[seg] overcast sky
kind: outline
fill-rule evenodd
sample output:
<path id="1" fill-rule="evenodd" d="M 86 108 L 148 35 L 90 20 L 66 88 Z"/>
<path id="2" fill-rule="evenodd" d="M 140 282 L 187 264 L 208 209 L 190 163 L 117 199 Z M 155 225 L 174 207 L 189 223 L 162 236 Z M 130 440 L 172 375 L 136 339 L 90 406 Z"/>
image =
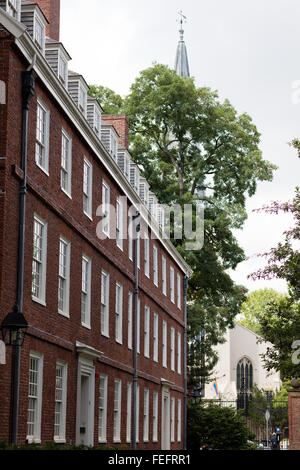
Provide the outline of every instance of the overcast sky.
<path id="1" fill-rule="evenodd" d="M 195 78 L 196 86 L 206 86 L 218 91 L 221 100 L 227 98 L 240 113 L 247 112 L 253 119 L 261 135 L 261 147 L 264 157 L 278 166 L 273 182 L 259 184 L 256 195 L 247 201 L 248 218 L 243 230 L 237 233 L 237 237 L 248 258 L 232 275 L 236 282 L 244 285 L 250 290 L 266 287 L 272 287 L 281 291 L 286 291 L 285 282 L 277 280 L 252 282 L 246 276 L 265 264 L 263 260 L 255 257 L 257 253 L 266 252 L 282 239 L 281 233 L 293 223 L 289 215 L 271 216 L 253 213 L 252 210 L 275 200 L 287 201 L 293 197 L 294 189 L 299 183 L 300 162 L 294 150 L 288 146 L 288 142 L 295 137 L 300 137 L 300 0 L 211 0 L 207 2 L 196 0 L 151 0 L 115 0 L 110 2 L 102 0 L 61 0 L 61 39 L 72 58 L 70 68 L 81 73 L 89 83 L 105 85 L 121 95 L 127 94 L 131 85 L 141 70 L 151 66 L 154 61 L 173 67 L 179 34 L 178 11 L 182 10 L 187 17 L 187 22 L 184 27 L 191 75 Z"/>

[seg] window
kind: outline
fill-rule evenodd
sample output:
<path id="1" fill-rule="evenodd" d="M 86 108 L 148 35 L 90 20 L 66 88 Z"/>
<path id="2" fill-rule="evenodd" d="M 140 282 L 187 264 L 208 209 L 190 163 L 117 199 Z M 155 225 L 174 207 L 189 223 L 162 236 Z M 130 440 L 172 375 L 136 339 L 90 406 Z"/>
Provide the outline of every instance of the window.
<path id="1" fill-rule="evenodd" d="M 181 334 L 179 331 L 177 334 L 177 370 L 178 374 L 181 374 Z"/>
<path id="2" fill-rule="evenodd" d="M 20 0 L 7 0 L 7 12 L 16 19 L 19 20 L 20 16 Z"/>
<path id="3" fill-rule="evenodd" d="M 58 75 L 61 82 L 66 86 L 68 77 L 68 65 L 67 61 L 63 58 L 61 54 L 59 54 L 58 63 Z"/>
<path id="4" fill-rule="evenodd" d="M 72 159 L 72 140 L 64 130 L 62 132 L 62 137 L 61 160 L 61 189 L 71 198 L 71 181 Z"/>
<path id="5" fill-rule="evenodd" d="M 36 215 L 34 217 L 33 244 L 33 252 L 32 275 L 32 296 L 33 300 L 37 301 L 44 304 L 45 303 L 46 283 L 46 261 L 47 239 L 47 224 L 41 219 Z"/>
<path id="6" fill-rule="evenodd" d="M 116 208 L 116 242 L 118 247 L 122 250 L 123 250 L 123 207 L 120 198 L 117 199 Z"/>
<path id="7" fill-rule="evenodd" d="M 106 442 L 107 417 L 107 391 L 108 379 L 107 375 L 100 375 L 99 392 L 99 406 L 98 429 L 98 436 L 99 442 Z"/>
<path id="8" fill-rule="evenodd" d="M 170 422 L 170 427 L 171 431 L 170 436 L 171 442 L 174 442 L 175 440 L 175 399 L 173 396 L 171 399 Z"/>
<path id="9" fill-rule="evenodd" d="M 162 291 L 164 295 L 167 295 L 167 285 L 166 272 L 167 274 L 166 267 L 166 258 L 164 257 L 162 257 Z"/>
<path id="10" fill-rule="evenodd" d="M 141 241 L 140 243 L 141 237 L 140 239 L 140 235 L 138 232 L 137 239 L 137 265 L 139 270 L 140 268 L 140 249 Z"/>
<path id="11" fill-rule="evenodd" d="M 136 329 L 137 327 L 137 353 L 140 354 L 140 299 L 138 299 L 137 312 L 137 324 Z"/>
<path id="12" fill-rule="evenodd" d="M 149 391 L 146 387 L 144 390 L 144 414 L 143 425 L 144 423 L 143 430 L 143 438 L 144 442 L 148 442 L 149 438 Z"/>
<path id="13" fill-rule="evenodd" d="M 49 139 L 50 117 L 50 112 L 46 106 L 38 99 L 37 106 L 37 113 L 36 136 L 36 151 L 35 153 L 36 163 L 42 170 L 48 174 L 49 170 Z"/>
<path id="14" fill-rule="evenodd" d="M 181 442 L 181 401 L 182 400 L 178 399 L 177 406 L 177 441 L 180 442 Z"/>
<path id="15" fill-rule="evenodd" d="M 113 429 L 113 438 L 114 442 L 120 442 L 121 420 L 121 381 L 122 380 L 116 379 L 114 383 L 114 407 L 113 420 L 114 424 Z"/>
<path id="16" fill-rule="evenodd" d="M 126 442 L 131 442 L 131 411 L 132 405 L 131 407 L 132 397 L 132 384 L 133 383 L 129 382 L 127 384 L 127 408 L 126 427 Z"/>
<path id="17" fill-rule="evenodd" d="M 136 442 L 139 442 L 139 411 L 140 413 L 139 406 L 139 395 L 140 388 L 138 384 L 136 386 Z"/>
<path id="18" fill-rule="evenodd" d="M 109 283 L 110 279 L 108 273 L 104 271 L 102 271 L 101 276 L 101 334 L 104 336 L 109 337 Z"/>
<path id="19" fill-rule="evenodd" d="M 66 410 L 67 402 L 66 404 L 67 394 L 67 364 L 63 362 L 58 361 L 56 365 L 56 376 L 55 399 L 55 404 L 54 439 L 57 442 L 65 442 L 66 420 Z"/>
<path id="20" fill-rule="evenodd" d="M 91 261 L 85 254 L 82 258 L 82 282 L 81 305 L 81 322 L 84 327 L 90 328 L 90 314 L 91 292 Z"/>
<path id="21" fill-rule="evenodd" d="M 110 234 L 110 189 L 108 185 L 104 182 L 102 184 L 102 204 L 104 221 L 103 222 L 103 233 L 107 235 L 108 237 Z"/>
<path id="22" fill-rule="evenodd" d="M 111 132 L 111 153 L 114 160 L 118 159 L 117 158 L 117 149 L 118 145 L 117 140 L 112 134 Z"/>
<path id="23" fill-rule="evenodd" d="M 154 246 L 153 249 L 153 281 L 156 286 L 158 286 L 158 251 L 156 246 Z"/>
<path id="24" fill-rule="evenodd" d="M 58 312 L 63 315 L 69 317 L 69 304 L 70 270 L 70 242 L 65 239 L 66 238 L 61 237 L 59 243 L 59 266 L 58 289 Z"/>
<path id="25" fill-rule="evenodd" d="M 167 325 L 165 321 L 163 321 L 163 334 L 162 351 L 162 355 L 163 367 L 167 367 Z"/>
<path id="26" fill-rule="evenodd" d="M 38 17 L 35 14 L 34 21 L 34 40 L 39 49 L 43 52 L 44 52 L 45 42 L 45 27 Z"/>
<path id="27" fill-rule="evenodd" d="M 115 333 L 116 341 L 121 344 L 122 344 L 122 323 L 123 303 L 123 288 L 121 284 L 117 282 L 116 285 L 116 293 L 115 320 Z"/>
<path id="28" fill-rule="evenodd" d="M 175 371 L 175 331 L 173 327 L 171 327 L 171 336 L 170 340 L 171 354 L 171 370 L 174 371 Z"/>
<path id="29" fill-rule="evenodd" d="M 87 98 L 87 93 L 83 86 L 79 84 L 79 100 L 78 102 L 79 108 L 85 116 L 86 112 Z"/>
<path id="30" fill-rule="evenodd" d="M 130 260 L 133 260 L 133 224 L 134 224 L 132 216 L 129 215 L 128 218 L 128 255 Z"/>
<path id="31" fill-rule="evenodd" d="M 157 442 L 158 440 L 158 392 L 154 392 L 153 395 L 153 442 Z"/>
<path id="32" fill-rule="evenodd" d="M 170 298 L 173 303 L 175 303 L 175 299 L 174 286 L 174 268 L 172 267 L 170 267 Z"/>
<path id="33" fill-rule="evenodd" d="M 181 277 L 178 273 L 177 275 L 177 306 L 180 310 L 181 308 Z"/>
<path id="34" fill-rule="evenodd" d="M 128 348 L 131 349 L 132 349 L 132 341 L 133 337 L 132 332 L 133 334 L 133 325 L 132 321 L 133 311 L 133 294 L 130 290 L 128 293 Z"/>
<path id="35" fill-rule="evenodd" d="M 245 357 L 238 362 L 237 367 L 236 379 L 237 399 L 237 409 L 243 409 L 247 411 L 250 399 L 251 400 L 253 388 L 253 367 L 251 361 Z"/>
<path id="36" fill-rule="evenodd" d="M 99 112 L 95 111 L 95 116 L 94 129 L 99 138 L 101 134 L 101 114 Z"/>
<path id="37" fill-rule="evenodd" d="M 150 331 L 150 308 L 147 306 L 145 306 L 144 313 L 144 356 L 149 358 L 150 356 Z"/>
<path id="38" fill-rule="evenodd" d="M 27 431 L 27 439 L 29 443 L 35 442 L 39 444 L 41 437 L 41 427 L 42 393 L 42 385 L 43 363 L 43 356 L 38 353 L 30 352 L 29 375 L 29 388 L 28 395 L 29 401 L 28 408 Z"/>
<path id="39" fill-rule="evenodd" d="M 158 362 L 158 314 L 156 313 L 154 313 L 153 322 L 153 360 L 156 362 Z"/>
<path id="40" fill-rule="evenodd" d="M 144 272 L 147 277 L 151 276 L 150 275 L 149 262 L 149 239 L 147 235 L 144 240 Z"/>
<path id="41" fill-rule="evenodd" d="M 92 166 L 88 160 L 84 156 L 83 175 L 83 210 L 86 215 L 91 218 L 92 216 Z"/>

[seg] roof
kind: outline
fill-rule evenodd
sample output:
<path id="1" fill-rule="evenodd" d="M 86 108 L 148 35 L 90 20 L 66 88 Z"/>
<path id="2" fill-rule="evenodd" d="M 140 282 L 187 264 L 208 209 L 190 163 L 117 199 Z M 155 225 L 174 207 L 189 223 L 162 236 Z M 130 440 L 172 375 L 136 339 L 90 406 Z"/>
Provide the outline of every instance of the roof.
<path id="1" fill-rule="evenodd" d="M 175 62 L 175 69 L 178 75 L 182 77 L 190 76 L 188 58 L 187 51 L 185 43 L 183 39 L 183 31 L 181 28 L 180 33 L 180 40 L 177 47 Z"/>

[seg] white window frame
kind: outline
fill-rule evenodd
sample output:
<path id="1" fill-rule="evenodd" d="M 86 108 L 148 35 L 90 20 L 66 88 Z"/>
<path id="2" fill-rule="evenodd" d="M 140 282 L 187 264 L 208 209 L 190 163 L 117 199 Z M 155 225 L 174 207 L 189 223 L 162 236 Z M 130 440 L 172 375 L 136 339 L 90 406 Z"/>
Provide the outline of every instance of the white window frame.
<path id="1" fill-rule="evenodd" d="M 182 427 L 181 420 L 181 410 L 182 412 L 181 403 L 181 399 L 178 399 L 177 404 L 177 442 L 181 442 L 181 425 Z"/>
<path id="2" fill-rule="evenodd" d="M 157 246 L 154 245 L 153 248 L 153 281 L 156 286 L 158 286 L 158 251 Z"/>
<path id="3" fill-rule="evenodd" d="M 170 268 L 170 299 L 172 303 L 175 303 L 175 274 L 174 269 L 171 265 Z"/>
<path id="4" fill-rule="evenodd" d="M 40 18 L 37 13 L 34 13 L 33 33 L 34 41 L 37 46 L 41 51 L 44 56 L 45 50 L 45 34 L 46 30 L 45 26 Z M 42 33 L 41 34 L 39 39 L 39 37 L 38 32 Z M 37 26 L 39 26 L 41 30 L 38 30 Z"/>
<path id="5" fill-rule="evenodd" d="M 41 353 L 30 351 L 29 360 L 29 378 L 28 385 L 29 383 L 28 396 L 28 407 L 27 430 L 27 434 L 26 439 L 28 443 L 41 443 L 41 426 L 42 404 L 43 376 L 43 356 Z M 29 427 L 29 416 L 30 404 L 34 403 L 34 407 L 33 411 L 34 415 L 34 420 L 30 422 L 33 428 L 33 433 Z M 37 368 L 32 370 L 31 365 L 32 365 L 31 360 L 37 361 Z M 37 380 L 32 381 L 33 377 Z"/>
<path id="6" fill-rule="evenodd" d="M 170 439 L 171 443 L 174 443 L 175 441 L 175 398 L 173 397 L 171 397 L 170 408 Z"/>
<path id="7" fill-rule="evenodd" d="M 109 337 L 109 303 L 110 281 L 110 275 L 106 271 L 102 270 L 101 275 L 101 335 L 107 337 Z"/>
<path id="8" fill-rule="evenodd" d="M 86 255 L 82 255 L 82 277 L 81 300 L 81 325 L 89 329 L 91 328 L 91 276 L 92 264 L 91 259 Z M 83 316 L 83 312 L 82 307 L 83 303 L 82 301 L 84 295 L 86 300 L 85 304 L 86 306 L 86 310 L 84 313 L 84 319 Z M 88 270 L 86 274 L 86 278 L 84 280 L 84 266 L 86 265 Z"/>
<path id="9" fill-rule="evenodd" d="M 133 261 L 133 223 L 134 223 L 133 219 L 131 215 L 128 215 L 128 256 L 131 261 Z"/>
<path id="10" fill-rule="evenodd" d="M 108 376 L 101 373 L 99 383 L 99 403 L 98 426 L 98 443 L 107 443 L 107 407 L 108 385 Z"/>
<path id="11" fill-rule="evenodd" d="M 43 172 L 49 176 L 49 149 L 50 127 L 50 111 L 39 97 L 37 100 L 37 109 L 36 116 L 37 120 L 36 125 L 36 139 L 35 158 L 36 164 Z M 42 162 L 40 162 L 40 154 L 42 158 Z"/>
<path id="12" fill-rule="evenodd" d="M 115 314 L 115 338 L 117 343 L 122 344 L 122 334 L 123 312 L 123 287 L 121 283 L 117 282 L 116 283 L 116 293 Z"/>
<path id="13" fill-rule="evenodd" d="M 181 374 L 181 333 L 179 332 L 177 332 L 177 372 L 180 376 Z"/>
<path id="14" fill-rule="evenodd" d="M 157 313 L 154 313 L 153 318 L 153 360 L 154 362 L 158 362 L 158 351 L 159 337 L 158 339 L 159 331 L 158 325 L 159 321 L 159 317 Z"/>
<path id="15" fill-rule="evenodd" d="M 7 12 L 14 18 L 19 21 L 20 21 L 21 9 L 21 0 L 7 0 Z"/>
<path id="16" fill-rule="evenodd" d="M 83 211 L 86 216 L 92 220 L 92 197 L 93 177 L 93 169 L 92 165 L 86 157 L 84 155 L 83 170 Z"/>
<path id="17" fill-rule="evenodd" d="M 71 199 L 71 195 L 72 171 L 72 140 L 68 133 L 62 128 L 62 133 L 61 156 L 61 190 Z M 66 179 L 66 188 L 64 182 Z M 68 145 L 64 145 L 64 141 L 66 144 Z"/>
<path id="18" fill-rule="evenodd" d="M 60 51 L 59 50 L 58 57 L 58 75 L 59 79 L 65 87 L 67 87 L 68 75 L 68 62 Z"/>
<path id="19" fill-rule="evenodd" d="M 181 277 L 179 273 L 177 273 L 177 306 L 180 310 L 181 308 Z"/>
<path id="20" fill-rule="evenodd" d="M 47 251 L 47 230 L 48 224 L 41 218 L 36 214 L 34 214 L 33 235 L 33 250 L 32 273 L 32 299 L 36 302 L 40 303 L 45 306 L 46 304 L 46 289 Z M 42 234 L 40 238 L 41 240 L 41 250 L 39 246 L 38 248 L 41 252 L 39 257 L 35 255 L 36 241 L 35 224 L 39 224 L 42 228 Z M 33 290 L 34 282 L 34 278 L 36 271 L 34 267 L 36 264 L 39 266 L 40 276 L 39 274 L 40 280 L 38 288 L 39 290 L 39 295 L 35 295 Z"/>
<path id="21" fill-rule="evenodd" d="M 116 203 L 116 243 L 118 248 L 123 251 L 123 235 L 124 231 L 123 222 L 123 205 L 120 197 L 118 197 Z"/>
<path id="22" fill-rule="evenodd" d="M 110 188 L 108 184 L 104 181 L 102 183 L 102 198 L 103 218 L 102 229 L 104 234 L 108 237 L 110 237 Z"/>
<path id="23" fill-rule="evenodd" d="M 144 273 L 149 279 L 150 277 L 150 243 L 148 235 L 145 235 L 144 240 Z"/>
<path id="24" fill-rule="evenodd" d="M 140 262 L 141 256 L 140 257 L 141 249 L 140 251 L 141 243 L 140 231 L 137 235 L 137 266 L 139 270 L 140 268 Z"/>
<path id="25" fill-rule="evenodd" d="M 55 400 L 55 413 L 54 436 L 54 441 L 58 443 L 66 443 L 66 420 L 67 398 L 67 362 L 58 360 L 56 363 L 56 377 Z M 56 419 L 59 414 L 59 434 L 56 433 Z M 57 377 L 57 373 L 58 367 L 61 371 L 61 376 Z M 60 388 L 58 385 L 60 380 L 61 381 Z M 57 410 L 57 406 L 60 408 L 58 413 Z M 60 397 L 57 396 L 60 394 Z"/>
<path id="26" fill-rule="evenodd" d="M 145 305 L 144 310 L 144 355 L 147 359 L 148 358 L 150 357 L 150 307 L 147 305 Z"/>
<path id="27" fill-rule="evenodd" d="M 87 104 L 87 92 L 83 85 L 79 82 L 78 97 L 78 107 L 82 113 L 86 116 Z"/>
<path id="28" fill-rule="evenodd" d="M 144 390 L 144 403 L 143 422 L 143 441 L 145 442 L 149 442 L 149 390 L 150 389 L 146 388 Z"/>
<path id="29" fill-rule="evenodd" d="M 113 422 L 113 442 L 121 442 L 121 401 L 122 385 L 122 381 L 119 379 L 115 379 L 114 382 L 114 395 Z"/>
<path id="30" fill-rule="evenodd" d="M 140 354 L 140 317 L 141 303 L 140 299 L 138 299 L 137 308 L 137 353 Z"/>
<path id="31" fill-rule="evenodd" d="M 153 393 L 153 420 L 152 424 L 153 424 L 152 430 L 153 436 L 152 435 L 153 441 L 154 442 L 158 442 L 158 393 L 159 392 L 155 391 Z"/>
<path id="32" fill-rule="evenodd" d="M 138 383 L 136 386 L 136 441 L 138 444 L 139 440 L 139 417 L 140 411 L 139 407 L 140 397 L 140 387 Z"/>
<path id="33" fill-rule="evenodd" d="M 174 327 L 171 327 L 170 334 L 170 341 L 171 359 L 171 364 L 170 366 L 172 371 L 175 371 L 175 331 Z"/>
<path id="34" fill-rule="evenodd" d="M 165 296 L 167 295 L 167 261 L 165 257 L 163 255 L 162 258 L 162 291 Z"/>
<path id="35" fill-rule="evenodd" d="M 134 292 L 130 291 L 128 293 L 128 349 L 132 350 L 133 344 L 133 293 Z"/>
<path id="36" fill-rule="evenodd" d="M 132 382 L 128 382 L 127 385 L 127 407 L 126 426 L 126 442 L 129 443 L 131 442 L 131 424 L 132 404 Z"/>
<path id="37" fill-rule="evenodd" d="M 58 284 L 58 313 L 68 318 L 69 318 L 69 304 L 70 282 L 70 263 L 71 243 L 65 237 L 61 235 L 59 241 L 59 261 Z M 60 288 L 61 281 L 64 285 L 63 290 L 64 290 L 63 297 L 63 308 L 60 307 L 60 296 L 61 286 Z M 62 255 L 61 246 L 64 245 L 65 249 L 65 265 L 62 265 L 61 260 L 62 262 Z"/>
<path id="38" fill-rule="evenodd" d="M 163 367 L 167 368 L 167 325 L 166 321 L 163 321 L 162 340 L 162 361 Z"/>

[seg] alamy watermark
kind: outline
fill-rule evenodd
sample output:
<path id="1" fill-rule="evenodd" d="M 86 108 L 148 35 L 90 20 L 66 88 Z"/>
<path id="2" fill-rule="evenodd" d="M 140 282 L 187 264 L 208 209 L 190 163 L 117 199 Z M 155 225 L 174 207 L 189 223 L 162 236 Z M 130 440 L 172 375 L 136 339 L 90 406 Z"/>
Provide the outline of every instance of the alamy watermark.
<path id="1" fill-rule="evenodd" d="M 96 216 L 102 219 L 97 223 L 96 230 L 96 235 L 101 241 L 107 238 L 125 240 L 134 238 L 136 220 L 134 215 L 139 214 L 140 236 L 142 238 L 179 240 L 183 240 L 185 245 L 185 249 L 191 251 L 199 250 L 203 247 L 204 241 L 204 207 L 199 204 L 185 204 L 181 206 L 177 204 L 170 206 L 161 204 L 157 204 L 155 208 L 157 214 L 160 213 L 160 221 L 161 231 L 154 228 L 150 221 L 154 218 L 150 213 L 145 210 L 142 204 L 128 207 L 128 200 L 126 196 L 120 196 L 116 206 L 109 204 L 103 204 L 99 205 L 96 211 Z M 151 227 L 149 233 L 147 227 Z"/>

